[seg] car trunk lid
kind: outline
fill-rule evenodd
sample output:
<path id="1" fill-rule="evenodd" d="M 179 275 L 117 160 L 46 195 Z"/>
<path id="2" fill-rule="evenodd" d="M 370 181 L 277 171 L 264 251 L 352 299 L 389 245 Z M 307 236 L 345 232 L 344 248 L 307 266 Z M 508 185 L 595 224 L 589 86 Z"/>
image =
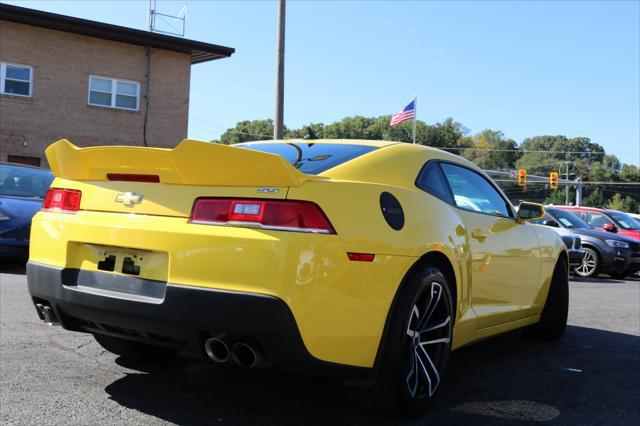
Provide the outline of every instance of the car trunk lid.
<path id="1" fill-rule="evenodd" d="M 81 210 L 189 217 L 195 199 L 202 197 L 286 198 L 288 188 L 301 185 L 309 180 L 321 180 L 325 177 L 301 173 L 282 157 L 267 153 L 212 143 L 184 140 L 174 149 L 121 146 L 106 146 L 79 148 L 66 140 L 60 140 L 46 149 L 47 158 L 56 177 L 52 187 L 69 188 L 82 191 Z"/>

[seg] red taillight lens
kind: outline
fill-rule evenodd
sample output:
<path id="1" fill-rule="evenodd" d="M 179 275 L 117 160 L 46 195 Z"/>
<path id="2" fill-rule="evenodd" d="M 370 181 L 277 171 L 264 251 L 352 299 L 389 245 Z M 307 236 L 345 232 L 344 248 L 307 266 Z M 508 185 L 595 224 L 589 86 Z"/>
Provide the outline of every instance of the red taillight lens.
<path id="1" fill-rule="evenodd" d="M 81 198 L 81 191 L 69 189 L 52 188 L 48 190 L 45 196 L 43 204 L 43 209 L 55 209 L 68 212 L 74 212 L 79 210 Z"/>
<path id="2" fill-rule="evenodd" d="M 349 260 L 354 261 L 371 262 L 375 259 L 375 254 L 367 253 L 360 253 L 348 252 L 347 255 L 349 259 Z"/>
<path id="3" fill-rule="evenodd" d="M 300 201 L 292 201 L 244 199 L 203 198 L 195 201 L 191 216 L 191 222 L 203 224 L 225 225 L 230 224 L 253 226 L 269 229 L 321 233 L 335 233 L 334 229 L 320 208 L 312 202 Z"/>

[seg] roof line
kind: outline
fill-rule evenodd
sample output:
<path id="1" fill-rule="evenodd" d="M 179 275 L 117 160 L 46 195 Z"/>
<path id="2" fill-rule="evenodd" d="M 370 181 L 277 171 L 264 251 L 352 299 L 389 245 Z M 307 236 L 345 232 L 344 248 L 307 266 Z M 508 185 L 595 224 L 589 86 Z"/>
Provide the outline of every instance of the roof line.
<path id="1" fill-rule="evenodd" d="M 142 30 L 73 17 L 0 3 L 0 20 L 18 23 L 67 32 L 114 41 L 191 54 L 191 64 L 193 64 L 229 57 L 235 52 L 233 48 Z"/>

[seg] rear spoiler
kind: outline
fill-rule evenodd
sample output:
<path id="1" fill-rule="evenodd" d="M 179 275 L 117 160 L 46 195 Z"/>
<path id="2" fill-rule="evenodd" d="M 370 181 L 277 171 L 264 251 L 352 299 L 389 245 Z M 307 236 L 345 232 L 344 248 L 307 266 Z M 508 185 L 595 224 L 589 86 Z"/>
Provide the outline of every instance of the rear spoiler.
<path id="1" fill-rule="evenodd" d="M 158 176 L 161 183 L 172 184 L 214 186 L 262 186 L 285 187 L 298 186 L 307 181 L 326 179 L 319 176 L 305 174 L 300 172 L 281 156 L 227 145 L 185 139 L 173 149 L 126 146 L 103 146 L 79 148 L 64 138 L 52 144 L 45 151 L 48 162 L 55 176 L 71 180 L 84 181 L 108 181 L 107 174 L 134 174 Z"/>

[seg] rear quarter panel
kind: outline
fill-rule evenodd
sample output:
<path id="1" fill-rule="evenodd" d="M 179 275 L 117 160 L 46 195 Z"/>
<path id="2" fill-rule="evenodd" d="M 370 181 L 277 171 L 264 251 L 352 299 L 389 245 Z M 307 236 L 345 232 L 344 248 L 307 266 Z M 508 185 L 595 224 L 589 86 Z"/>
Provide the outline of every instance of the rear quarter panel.
<path id="1" fill-rule="evenodd" d="M 446 256 L 453 268 L 456 284 L 457 312 L 456 317 L 461 321 L 474 319 L 469 302 L 470 253 L 464 225 L 457 209 L 415 186 L 414 182 L 420 169 L 429 158 L 424 157 L 411 161 L 407 167 L 399 168 L 408 174 L 404 181 L 396 176 L 394 185 L 382 183 L 332 179 L 328 181 L 308 182 L 299 187 L 289 188 L 288 199 L 312 200 L 322 208 L 331 222 L 348 252 L 369 253 L 408 259 L 408 262 L 402 262 L 404 269 L 398 272 L 399 280 L 387 282 L 386 287 L 379 290 L 385 306 L 390 307 L 402 279 L 413 265 L 424 255 L 431 252 L 439 252 Z M 402 229 L 394 230 L 386 223 L 380 205 L 380 196 L 385 191 L 395 196 L 403 207 L 405 223 Z"/>

